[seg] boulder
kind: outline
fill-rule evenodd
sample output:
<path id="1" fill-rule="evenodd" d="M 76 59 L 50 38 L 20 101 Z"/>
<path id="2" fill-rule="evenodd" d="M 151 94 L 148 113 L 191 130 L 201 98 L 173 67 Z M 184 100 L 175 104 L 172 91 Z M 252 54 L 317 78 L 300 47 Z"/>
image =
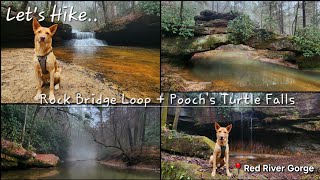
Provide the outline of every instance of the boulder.
<path id="1" fill-rule="evenodd" d="M 238 15 L 239 17 L 239 13 L 233 12 L 224 13 L 220 13 L 208 10 L 205 10 L 200 12 L 200 15 L 195 16 L 194 19 L 196 21 L 208 21 L 218 19 L 232 20 L 236 18 Z"/>
<path id="2" fill-rule="evenodd" d="M 17 158 L 12 157 L 5 154 L 1 153 L 1 168 L 6 169 L 10 169 L 14 168 L 18 166 L 18 162 Z"/>
<path id="3" fill-rule="evenodd" d="M 108 24 L 104 27 L 100 29 L 96 30 L 96 38 L 99 39 L 105 40 L 108 44 L 113 45 L 123 45 L 130 46 L 128 45 L 139 46 L 148 46 L 159 47 L 160 43 L 160 17 L 155 15 L 135 14 L 131 14 L 128 15 L 119 19 L 116 19 L 112 22 Z"/>
<path id="4" fill-rule="evenodd" d="M 32 151 L 28 151 L 22 147 L 20 145 L 13 142 L 2 139 L 1 142 L 1 168 L 4 169 L 9 169 L 21 167 L 23 168 L 36 167 L 46 168 L 47 167 L 56 167 L 59 162 L 59 157 L 56 156 L 52 154 L 36 154 L 36 153 Z"/>
<path id="5" fill-rule="evenodd" d="M 226 34 L 227 32 L 227 26 L 229 21 L 237 17 L 238 15 L 239 14 L 228 12 L 230 13 L 217 13 L 209 10 L 205 10 L 200 12 L 200 16 L 195 16 L 196 25 L 194 28 L 194 33 L 197 37 L 197 35 L 202 35 L 221 34 Z"/>
<path id="6" fill-rule="evenodd" d="M 34 158 L 34 162 L 35 166 L 40 167 L 53 167 L 57 166 L 57 165 L 59 161 L 59 157 L 58 157 L 53 154 L 36 154 L 38 155 Z"/>
<path id="7" fill-rule="evenodd" d="M 256 114 L 260 113 L 264 115 L 264 117 L 280 117 L 283 119 L 291 119 L 293 120 L 301 118 L 315 117 L 320 116 L 320 94 L 316 93 L 303 93 L 305 94 L 301 94 L 294 96 L 295 100 L 295 108 L 289 108 L 291 109 L 285 108 L 254 108 Z M 289 93 L 289 96 L 292 96 L 292 93 Z"/>
<path id="8" fill-rule="evenodd" d="M 301 55 L 296 58 L 296 61 L 298 65 L 299 69 L 316 69 L 320 70 L 320 56 L 306 57 L 305 57 Z"/>
<path id="9" fill-rule="evenodd" d="M 9 156 L 10 156 L 21 159 L 29 159 L 31 156 L 21 145 L 10 141 L 4 140 L 2 138 L 1 143 L 1 153 L 3 153 Z"/>
<path id="10" fill-rule="evenodd" d="M 177 57 L 178 58 L 183 59 L 186 57 L 190 59 L 191 58 L 193 54 L 214 49 L 222 45 L 227 44 L 228 44 L 228 39 L 226 34 L 211 34 L 213 35 L 208 35 L 199 37 L 195 37 L 187 39 L 183 37 L 172 37 L 162 38 L 161 41 L 161 51 L 162 55 L 169 56 Z"/>
<path id="11" fill-rule="evenodd" d="M 299 49 L 294 43 L 292 39 L 293 38 L 289 36 L 279 35 L 272 32 L 269 32 L 264 29 L 260 29 L 256 30 L 256 32 L 257 33 L 246 42 L 246 45 L 250 45 L 248 46 L 258 49 L 266 49 L 278 51 L 299 51 Z"/>
<path id="12" fill-rule="evenodd" d="M 176 131 L 168 130 L 163 130 L 161 134 L 161 149 L 166 151 L 171 152 L 177 153 L 189 156 L 194 156 L 202 158 L 209 158 L 211 154 L 212 155 L 215 144 L 213 141 L 204 136 L 195 136 L 177 132 Z"/>

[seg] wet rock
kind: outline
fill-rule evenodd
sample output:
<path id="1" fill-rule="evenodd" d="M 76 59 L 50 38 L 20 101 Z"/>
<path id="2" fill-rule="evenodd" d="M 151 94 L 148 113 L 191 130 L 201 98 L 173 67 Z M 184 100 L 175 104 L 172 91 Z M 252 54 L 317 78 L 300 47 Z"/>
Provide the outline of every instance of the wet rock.
<path id="1" fill-rule="evenodd" d="M 189 135 L 170 130 L 164 130 L 161 134 L 161 149 L 166 151 L 192 156 L 200 157 L 209 158 L 213 151 L 215 144 L 213 141 L 204 136 L 197 136 Z"/>

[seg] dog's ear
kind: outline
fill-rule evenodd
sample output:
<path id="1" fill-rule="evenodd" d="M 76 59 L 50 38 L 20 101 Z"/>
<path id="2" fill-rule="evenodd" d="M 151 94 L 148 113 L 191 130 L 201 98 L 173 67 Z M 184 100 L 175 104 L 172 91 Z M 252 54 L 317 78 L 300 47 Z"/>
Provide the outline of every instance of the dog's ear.
<path id="1" fill-rule="evenodd" d="M 226 128 L 228 132 L 230 132 L 232 128 L 232 124 L 231 124 L 226 127 Z"/>
<path id="2" fill-rule="evenodd" d="M 215 123 L 215 130 L 217 131 L 221 126 L 216 122 Z"/>
<path id="3" fill-rule="evenodd" d="M 58 25 L 59 24 L 55 24 L 49 27 L 49 28 L 52 34 L 53 35 L 54 35 L 57 29 Z"/>
<path id="4" fill-rule="evenodd" d="M 35 32 L 36 32 L 37 29 L 41 27 L 41 26 L 35 17 L 34 19 L 33 17 L 33 23 L 32 24 L 34 33 Z"/>

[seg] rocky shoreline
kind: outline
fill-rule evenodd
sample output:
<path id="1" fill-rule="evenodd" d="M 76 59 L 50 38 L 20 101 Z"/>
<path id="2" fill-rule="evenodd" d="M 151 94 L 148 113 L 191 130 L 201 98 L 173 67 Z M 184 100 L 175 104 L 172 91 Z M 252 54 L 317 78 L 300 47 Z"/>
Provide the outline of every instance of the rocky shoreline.
<path id="1" fill-rule="evenodd" d="M 44 168 L 53 167 L 57 166 L 60 161 L 59 157 L 58 157 L 53 154 L 38 154 L 33 151 L 27 150 L 22 147 L 18 144 L 7 140 L 2 139 L 1 142 L 1 168 L 2 170 L 9 169 L 13 169 L 30 168 L 35 167 Z"/>

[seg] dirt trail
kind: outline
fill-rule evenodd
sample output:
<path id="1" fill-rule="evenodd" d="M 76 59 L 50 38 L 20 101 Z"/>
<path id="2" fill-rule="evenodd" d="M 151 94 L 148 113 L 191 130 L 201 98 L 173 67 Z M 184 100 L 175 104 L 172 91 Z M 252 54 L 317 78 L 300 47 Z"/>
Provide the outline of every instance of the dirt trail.
<path id="1" fill-rule="evenodd" d="M 320 175 L 319 168 L 320 170 L 320 163 L 319 165 L 320 159 L 319 154 L 305 154 L 301 155 L 291 156 L 280 158 L 272 158 L 268 159 L 268 162 L 256 162 L 254 165 L 261 164 L 270 164 L 273 166 L 285 166 L 284 172 L 278 173 L 280 172 L 268 172 L 240 173 L 240 176 L 234 173 L 231 179 L 319 179 Z M 212 166 L 209 166 L 208 160 L 200 159 L 201 158 L 182 156 L 169 154 L 161 151 L 161 157 L 162 161 L 168 162 L 179 161 L 184 161 L 190 164 L 195 164 L 201 167 L 197 171 L 201 172 L 204 177 L 211 177 L 210 174 L 212 170 Z M 297 166 L 312 166 L 315 168 L 315 172 L 307 174 L 305 174 L 302 172 L 288 172 L 287 166 L 291 164 Z M 230 170 L 231 172 L 236 170 L 235 165 L 237 163 L 253 165 L 244 160 L 234 158 L 230 158 Z M 225 168 L 217 169 L 217 174 L 218 174 L 217 178 L 227 178 Z M 243 170 L 243 166 L 241 169 Z"/>
<path id="2" fill-rule="evenodd" d="M 32 99 L 36 93 L 36 84 L 33 63 L 33 48 L 11 48 L 9 49 L 1 49 L 1 103 L 38 103 Z M 87 98 L 90 97 L 99 98 L 101 93 L 103 98 L 116 98 L 120 103 L 121 93 L 118 86 L 103 79 L 102 80 L 99 73 L 85 69 L 79 66 L 58 61 L 58 65 L 62 67 L 62 76 L 60 88 L 55 93 L 55 99 L 62 98 L 66 95 L 71 97 L 70 103 L 75 103 L 75 93 L 80 92 L 82 96 Z M 43 93 L 49 96 L 49 86 L 45 86 L 43 89 Z M 93 97 L 92 94 L 96 94 Z"/>

